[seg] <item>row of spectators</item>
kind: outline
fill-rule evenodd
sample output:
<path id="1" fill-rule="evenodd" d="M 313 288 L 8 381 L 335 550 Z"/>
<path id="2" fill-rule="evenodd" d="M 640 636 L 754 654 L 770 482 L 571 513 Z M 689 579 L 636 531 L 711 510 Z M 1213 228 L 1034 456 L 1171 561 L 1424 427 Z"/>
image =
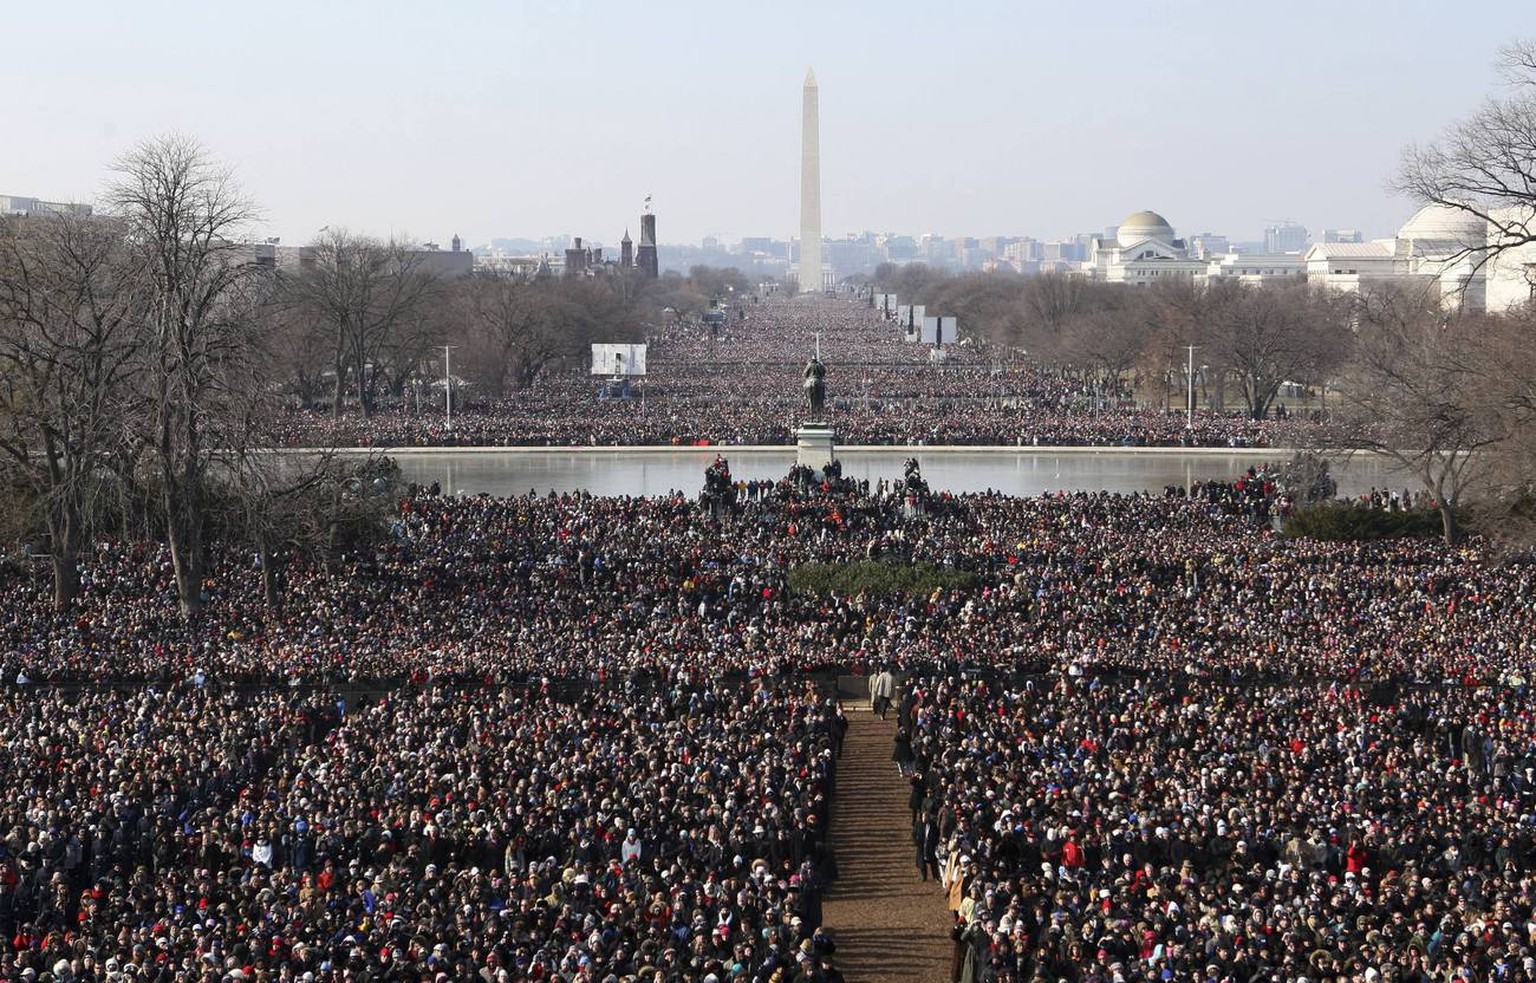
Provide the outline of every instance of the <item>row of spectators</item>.
<path id="1" fill-rule="evenodd" d="M 1271 527 L 1258 480 L 1200 485 L 1192 496 L 1080 494 L 1017 498 L 996 494 L 934 495 L 919 509 L 894 484 L 783 482 L 742 499 L 726 514 L 688 498 L 595 498 L 588 495 L 404 499 L 390 535 L 325 569 L 295 559 L 283 570 L 283 606 L 264 606 L 255 562 L 226 554 L 211 565 L 204 611 L 186 622 L 173 602 L 172 571 L 162 549 L 142 544 L 103 543 L 83 564 L 84 595 L 71 610 L 55 612 L 44 567 L 0 569 L 7 604 L 0 614 L 0 678 L 11 681 L 183 680 L 198 674 L 224 682 L 377 683 L 432 679 L 492 682 L 547 677 L 619 681 L 637 674 L 663 678 L 679 665 L 708 665 L 716 672 L 770 674 L 880 662 L 908 669 L 953 662 L 1027 670 L 1162 673 L 1232 677 L 1283 671 L 1314 677 L 1498 683 L 1527 676 L 1536 612 L 1531 565 L 1488 562 L 1475 547 L 1451 549 L 1435 541 L 1329 542 L 1285 539 Z M 840 563 L 867 559 L 927 562 L 971 575 L 976 586 L 924 596 L 821 597 L 788 590 L 790 569 L 807 561 Z"/>

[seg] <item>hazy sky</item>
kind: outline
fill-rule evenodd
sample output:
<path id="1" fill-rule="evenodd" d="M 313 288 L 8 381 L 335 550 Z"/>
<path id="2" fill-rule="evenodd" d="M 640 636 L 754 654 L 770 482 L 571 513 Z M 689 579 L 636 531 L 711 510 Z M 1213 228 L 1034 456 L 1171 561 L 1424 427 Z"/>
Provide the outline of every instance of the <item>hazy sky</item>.
<path id="1" fill-rule="evenodd" d="M 809 65 L 820 79 L 824 230 L 1057 237 L 1111 225 L 1136 208 L 1160 210 L 1182 235 L 1208 230 L 1250 240 L 1271 219 L 1389 234 L 1413 209 L 1384 189 L 1405 143 L 1429 139 L 1496 89 L 1491 61 L 1502 42 L 1536 34 L 1533 0 L 1485 0 L 1449 7 L 1441 0 L 1279 0 L 1271 3 L 1037 2 L 1033 0 L 816 2 L 426 2 L 112 0 L 0 3 L 0 90 L 8 94 L 0 157 L 0 193 L 91 201 L 110 179 L 109 163 L 143 137 L 174 130 L 194 136 L 233 168 L 264 213 L 260 233 L 302 243 L 324 225 L 478 244 L 493 236 L 577 234 L 615 244 L 652 194 L 662 242 L 797 233 L 801 82 Z"/>

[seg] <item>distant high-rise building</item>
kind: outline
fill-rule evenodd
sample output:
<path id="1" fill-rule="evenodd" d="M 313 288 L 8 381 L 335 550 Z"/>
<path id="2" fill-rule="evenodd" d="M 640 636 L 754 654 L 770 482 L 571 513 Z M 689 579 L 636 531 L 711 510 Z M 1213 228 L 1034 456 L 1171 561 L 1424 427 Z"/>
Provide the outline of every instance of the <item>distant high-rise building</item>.
<path id="1" fill-rule="evenodd" d="M 1325 229 L 1323 233 L 1322 242 L 1326 244 L 1358 244 L 1364 242 L 1363 235 L 1359 230 L 1349 229 Z"/>
<path id="2" fill-rule="evenodd" d="M 1014 262 L 1017 268 L 1021 268 L 1023 264 L 1036 263 L 1043 257 L 1042 242 L 1026 237 L 1007 243 L 1002 252 L 1003 257 Z"/>
<path id="3" fill-rule="evenodd" d="M 1310 235 L 1305 227 L 1297 223 L 1285 221 L 1266 228 L 1264 232 L 1264 251 L 1269 254 L 1281 254 L 1304 251 L 1310 242 Z"/>
<path id="4" fill-rule="evenodd" d="M 880 261 L 876 248 L 872 240 L 859 237 L 850 236 L 841 240 L 831 240 L 825 244 L 824 255 L 827 265 L 845 275 L 874 268 Z"/>
<path id="5" fill-rule="evenodd" d="M 823 287 L 822 266 L 822 241 L 819 168 L 819 90 L 813 70 L 808 69 L 803 89 L 801 203 L 799 284 L 802 291 L 818 291 Z"/>
<path id="6" fill-rule="evenodd" d="M 1230 251 L 1230 244 L 1227 236 L 1204 232 L 1189 237 L 1191 254 L 1199 258 L 1209 258 L 1225 254 Z"/>
<path id="7" fill-rule="evenodd" d="M 917 258 L 918 252 L 918 245 L 917 240 L 910 236 L 886 236 L 881 244 L 884 250 L 886 259 L 897 262 L 911 260 Z"/>
<path id="8" fill-rule="evenodd" d="M 1040 252 L 1037 258 L 1043 262 L 1052 264 L 1063 263 L 1078 263 L 1086 261 L 1088 257 L 1088 244 L 1082 241 L 1086 234 L 1080 234 L 1067 240 L 1040 244 Z M 1087 236 L 1090 242 L 1095 237 Z"/>

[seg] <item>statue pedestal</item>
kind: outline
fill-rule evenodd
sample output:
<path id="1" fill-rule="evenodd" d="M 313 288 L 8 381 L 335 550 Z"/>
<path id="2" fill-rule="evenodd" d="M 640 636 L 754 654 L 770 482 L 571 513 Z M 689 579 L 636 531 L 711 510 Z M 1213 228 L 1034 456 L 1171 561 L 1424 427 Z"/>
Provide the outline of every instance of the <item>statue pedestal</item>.
<path id="1" fill-rule="evenodd" d="M 828 424 L 820 422 L 804 422 L 797 431 L 797 464 L 808 466 L 820 471 L 835 460 L 835 445 L 833 428 Z"/>

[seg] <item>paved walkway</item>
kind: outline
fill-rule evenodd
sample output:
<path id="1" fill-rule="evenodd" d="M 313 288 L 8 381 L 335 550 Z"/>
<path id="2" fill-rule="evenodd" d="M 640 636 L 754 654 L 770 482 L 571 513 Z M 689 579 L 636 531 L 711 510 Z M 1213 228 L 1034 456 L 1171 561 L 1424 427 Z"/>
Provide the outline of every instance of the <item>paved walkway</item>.
<path id="1" fill-rule="evenodd" d="M 849 709 L 850 724 L 838 773 L 838 787 L 830 826 L 840 874 L 824 902 L 824 920 L 837 943 L 836 963 L 849 981 L 876 983 L 883 981 L 947 982 L 952 950 L 942 889 L 935 881 L 923 882 L 916 868 L 910 836 L 909 783 L 900 777 L 892 760 L 895 714 L 885 721 L 870 712 Z"/>

